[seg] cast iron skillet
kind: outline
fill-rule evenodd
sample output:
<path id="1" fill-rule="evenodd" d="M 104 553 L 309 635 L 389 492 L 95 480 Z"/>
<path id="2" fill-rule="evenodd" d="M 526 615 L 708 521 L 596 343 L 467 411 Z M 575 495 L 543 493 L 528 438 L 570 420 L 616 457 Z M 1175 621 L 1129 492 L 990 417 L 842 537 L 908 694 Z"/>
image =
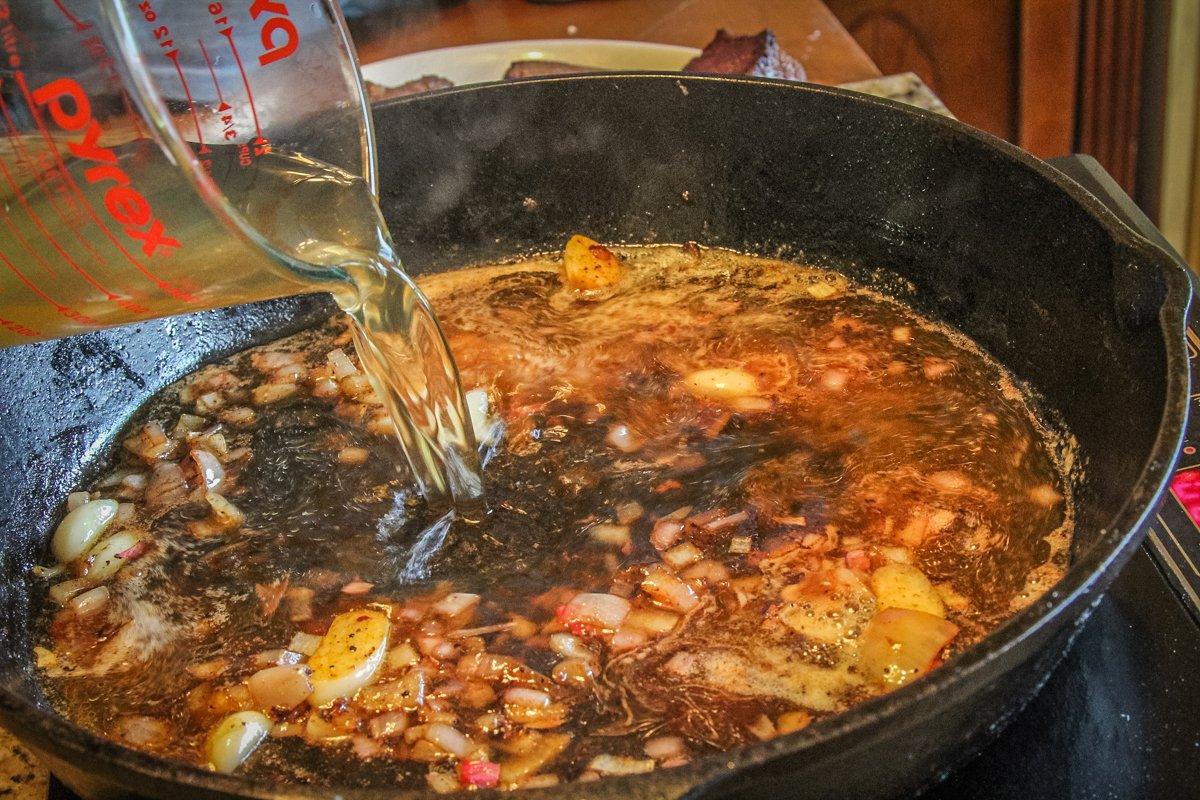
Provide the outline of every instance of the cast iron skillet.
<path id="1" fill-rule="evenodd" d="M 675 75 L 583 76 L 461 89 L 383 105 L 377 111 L 384 209 L 406 263 L 427 270 L 558 247 L 572 231 L 630 243 L 685 241 L 841 263 L 860 276 L 877 270 L 908 282 L 917 307 L 966 331 L 1044 397 L 1077 437 L 1086 469 L 1077 489 L 1080 509 L 1072 567 L 1054 590 L 975 647 L 923 680 L 791 736 L 654 774 L 529 792 L 554 798 L 885 797 L 924 787 L 971 754 L 1036 692 L 1139 539 L 1180 444 L 1188 394 L 1183 324 L 1190 291 L 1182 267 L 1117 222 L 1098 202 L 1049 167 L 965 125 L 896 104 L 814 86 Z M 29 608 L 44 589 L 27 578 L 71 488 L 94 477 L 123 422 L 143 399 L 204 361 L 297 330 L 330 312 L 328 300 L 309 296 L 161 321 L 0 352 L 0 416 L 3 420 L 0 527 L 6 578 L 0 590 L 0 718 L 86 798 L 132 794 L 169 800 L 204 797 L 329 797 L 331 789 L 267 785 L 166 763 L 102 741 L 53 715 L 39 691 L 30 660 Z M 345 798 L 394 798 L 398 792 L 343 789 Z"/>

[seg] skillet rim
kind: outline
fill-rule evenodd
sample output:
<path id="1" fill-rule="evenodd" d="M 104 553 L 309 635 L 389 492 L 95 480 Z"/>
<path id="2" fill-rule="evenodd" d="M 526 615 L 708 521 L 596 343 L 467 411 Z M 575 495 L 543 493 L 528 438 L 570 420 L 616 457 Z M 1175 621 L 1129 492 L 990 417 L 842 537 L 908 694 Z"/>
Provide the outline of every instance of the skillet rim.
<path id="1" fill-rule="evenodd" d="M 765 742 L 700 758 L 686 765 L 635 776 L 609 778 L 597 783 L 574 782 L 544 789 L 503 792 L 505 797 L 679 797 L 701 794 L 708 785 L 784 756 L 795 756 L 823 743 L 841 738 L 965 681 L 1003 658 L 1049 624 L 1084 603 L 1093 605 L 1141 540 L 1149 517 L 1164 491 L 1182 443 L 1188 408 L 1190 377 L 1186 368 L 1186 318 L 1192 292 L 1185 266 L 1164 250 L 1135 233 L 1089 192 L 1057 170 L 1006 141 L 954 119 L 899 102 L 829 86 L 761 78 L 643 71 L 550 76 L 456 87 L 386 101 L 375 108 L 399 106 L 457 94 L 502 91 L 527 84 L 569 84 L 588 81 L 636 81 L 748 85 L 756 89 L 826 96 L 912 117 L 987 148 L 1052 185 L 1087 212 L 1118 246 L 1125 245 L 1158 262 L 1167 289 L 1157 315 L 1164 346 L 1166 380 L 1164 410 L 1148 458 L 1120 510 L 1050 591 L 937 670 L 907 686 L 862 703 L 796 733 Z M 141 753 L 91 733 L 56 713 L 38 708 L 6 684 L 0 686 L 0 715 L 18 738 L 35 740 L 39 748 L 79 769 L 98 759 L 165 788 L 177 783 L 207 791 L 252 798 L 361 798 L 365 800 L 432 797 L 431 791 L 282 784 L 219 773 Z M 1075 615 L 1077 626 L 1088 615 L 1090 607 Z M 481 796 L 499 796 L 500 792 L 484 791 Z M 466 796 L 465 790 L 450 796 Z"/>

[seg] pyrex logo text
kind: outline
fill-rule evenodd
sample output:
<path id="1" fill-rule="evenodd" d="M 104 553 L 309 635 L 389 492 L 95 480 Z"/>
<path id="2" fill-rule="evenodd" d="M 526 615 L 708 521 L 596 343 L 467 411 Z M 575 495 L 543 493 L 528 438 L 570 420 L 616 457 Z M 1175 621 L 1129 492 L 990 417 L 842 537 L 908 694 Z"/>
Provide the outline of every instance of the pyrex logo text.
<path id="1" fill-rule="evenodd" d="M 93 117 L 89 100 L 78 82 L 68 78 L 59 78 L 33 91 L 32 96 L 38 106 L 45 107 L 56 124 L 66 132 L 84 131 L 82 140 L 68 142 L 68 148 L 76 157 L 95 163 L 83 172 L 89 185 L 112 181 L 104 196 L 105 207 L 111 217 L 121 225 L 126 234 L 142 243 L 142 250 L 148 257 L 160 252 L 167 255 L 181 246 L 179 241 L 165 234 L 163 223 L 155 217 L 145 196 L 131 185 L 130 177 L 118 164 L 118 159 L 113 150 L 99 145 L 100 125 Z"/>

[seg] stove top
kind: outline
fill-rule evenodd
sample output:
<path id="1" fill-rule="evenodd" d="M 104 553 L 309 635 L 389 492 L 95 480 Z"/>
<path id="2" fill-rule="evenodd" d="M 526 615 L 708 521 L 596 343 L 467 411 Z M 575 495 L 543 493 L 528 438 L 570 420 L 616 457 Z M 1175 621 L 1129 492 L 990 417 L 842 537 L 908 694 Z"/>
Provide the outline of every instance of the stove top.
<path id="1" fill-rule="evenodd" d="M 1145 545 L 1140 548 L 1091 617 L 1066 658 L 1031 704 L 977 757 L 923 796 L 929 800 L 1119 800 L 1200 798 L 1200 414 L 1195 414 L 1170 492 L 1156 513 Z M 1086 187 L 1143 235 L 1169 248 L 1162 236 L 1109 176 L 1089 157 L 1067 156 L 1050 162 Z M 1195 387 L 1200 385 L 1200 316 L 1194 308 L 1188 334 Z M 48 800 L 79 800 L 52 778 Z"/>

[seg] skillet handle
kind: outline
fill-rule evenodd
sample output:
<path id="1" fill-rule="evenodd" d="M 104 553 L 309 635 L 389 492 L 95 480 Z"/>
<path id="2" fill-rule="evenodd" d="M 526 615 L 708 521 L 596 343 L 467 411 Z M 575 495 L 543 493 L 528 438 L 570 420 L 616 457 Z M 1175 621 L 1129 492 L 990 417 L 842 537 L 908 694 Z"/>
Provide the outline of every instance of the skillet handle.
<path id="1" fill-rule="evenodd" d="M 1116 234 L 1112 266 L 1114 292 L 1113 307 L 1119 321 L 1127 330 L 1140 330 L 1153 323 L 1160 313 L 1177 314 L 1185 324 L 1187 309 L 1193 290 L 1193 277 L 1183 258 L 1094 157 L 1084 154 L 1075 154 L 1051 159 L 1047 162 L 1095 197 L 1102 206 L 1105 216 L 1110 215 L 1123 224 Z"/>
<path id="2" fill-rule="evenodd" d="M 1177 302 L 1169 302 L 1169 297 L 1176 301 L 1185 292 L 1190 293 L 1190 284 L 1185 266 L 1161 248 L 1135 234 L 1115 244 L 1112 263 L 1113 309 L 1119 324 L 1127 331 L 1136 332 L 1156 324 L 1165 307 L 1177 306 Z M 1186 310 L 1186 299 L 1182 307 Z"/>

